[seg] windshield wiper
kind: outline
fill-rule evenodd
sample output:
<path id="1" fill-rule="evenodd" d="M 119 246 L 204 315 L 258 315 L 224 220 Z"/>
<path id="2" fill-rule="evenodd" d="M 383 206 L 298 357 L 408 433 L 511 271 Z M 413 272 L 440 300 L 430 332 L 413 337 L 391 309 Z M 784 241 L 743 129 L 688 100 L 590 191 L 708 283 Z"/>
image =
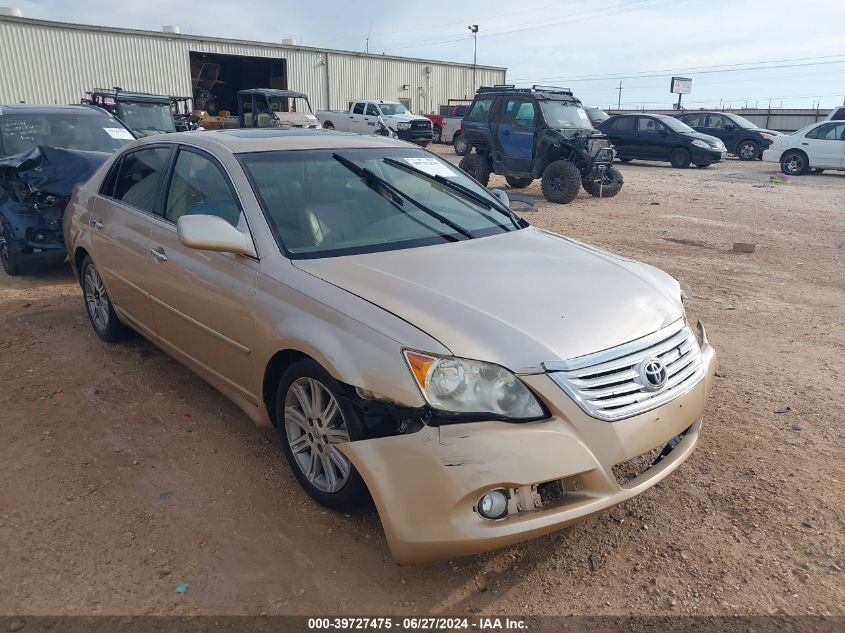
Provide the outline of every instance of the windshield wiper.
<path id="1" fill-rule="evenodd" d="M 495 209 L 507 216 L 517 229 L 523 228 L 518 217 L 512 210 L 499 203 L 500 206 L 490 203 L 493 202 L 478 194 L 467 187 L 451 180 L 439 174 L 433 175 L 414 167 L 409 164 L 387 157 L 382 160 L 391 165 L 423 177 L 427 179 L 438 183 L 452 190 L 461 194 L 465 197 L 488 209 Z"/>
<path id="2" fill-rule="evenodd" d="M 396 187 L 376 174 L 371 170 L 367 168 L 363 168 L 347 158 L 333 152 L 333 158 L 370 184 L 377 184 L 385 189 L 394 196 L 408 201 L 422 211 L 463 236 L 467 239 L 473 239 L 472 233 L 430 208 L 415 200 L 409 195 Z"/>

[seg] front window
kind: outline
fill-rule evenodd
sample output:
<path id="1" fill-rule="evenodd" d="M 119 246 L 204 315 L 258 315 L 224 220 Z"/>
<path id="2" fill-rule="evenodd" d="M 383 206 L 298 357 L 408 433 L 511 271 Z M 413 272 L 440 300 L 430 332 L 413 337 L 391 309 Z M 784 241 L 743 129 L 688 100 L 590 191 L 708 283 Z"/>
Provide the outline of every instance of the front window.
<path id="1" fill-rule="evenodd" d="M 76 150 L 95 151 L 111 153 L 133 139 L 132 134 L 115 119 L 107 114 L 95 115 L 90 113 L 82 114 L 58 113 L 54 114 L 39 114 L 5 115 L 0 118 L 0 155 L 11 155 L 26 152 L 40 145 Z"/>
<path id="2" fill-rule="evenodd" d="M 487 190 L 446 162 L 422 150 L 406 148 L 390 149 L 360 149 L 265 152 L 240 155 L 240 159 L 251 181 L 277 240 L 292 258 L 314 258 L 393 250 L 473 239 L 515 230 L 522 227 Z M 469 190 L 467 195 L 437 181 L 438 175 Z M 374 178 L 356 174 L 359 168 L 370 170 Z M 374 182 L 375 178 L 385 180 L 395 191 Z M 408 200 L 406 196 L 419 203 L 421 207 Z"/>
<path id="3" fill-rule="evenodd" d="M 689 126 L 685 123 L 679 120 L 672 117 L 662 117 L 658 120 L 669 128 L 674 131 L 680 133 L 694 133 L 695 131 Z"/>
<path id="4" fill-rule="evenodd" d="M 728 119 L 740 128 L 747 129 L 756 129 L 758 126 L 744 117 L 734 114 L 729 114 L 731 115 L 726 115 Z"/>
<path id="5" fill-rule="evenodd" d="M 297 97 L 284 97 L 274 96 L 269 98 L 270 110 L 273 112 L 297 112 L 307 114 L 311 112 L 310 104 L 306 99 Z"/>
<path id="6" fill-rule="evenodd" d="M 170 103 L 128 102 L 122 101 L 117 103 L 118 115 L 128 127 L 143 136 L 147 136 L 160 133 L 170 133 L 175 131 Z"/>
<path id="7" fill-rule="evenodd" d="M 608 119 L 609 115 L 601 109 L 597 108 L 587 108 L 586 110 L 588 114 L 592 121 L 599 123 L 604 121 Z"/>
<path id="8" fill-rule="evenodd" d="M 582 106 L 578 103 L 552 100 L 544 100 L 539 102 L 542 111 L 547 125 L 552 128 L 559 129 L 585 129 L 590 130 L 593 126 L 588 116 Z"/>
<path id="9" fill-rule="evenodd" d="M 380 108 L 383 114 L 388 116 L 405 114 L 409 114 L 409 112 L 403 104 L 399 103 L 381 103 Z"/>

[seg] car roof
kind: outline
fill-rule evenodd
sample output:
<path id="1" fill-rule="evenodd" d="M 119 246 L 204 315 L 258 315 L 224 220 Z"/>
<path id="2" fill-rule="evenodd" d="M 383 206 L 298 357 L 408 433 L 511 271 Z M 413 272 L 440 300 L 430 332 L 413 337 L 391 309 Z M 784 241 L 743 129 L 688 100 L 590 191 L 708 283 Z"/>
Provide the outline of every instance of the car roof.
<path id="1" fill-rule="evenodd" d="M 306 94 L 293 91 L 277 89 L 245 89 L 238 91 L 238 94 L 264 95 L 277 97 L 300 98 L 308 99 Z"/>
<path id="2" fill-rule="evenodd" d="M 63 114 L 61 113 L 89 114 L 97 116 L 110 116 L 101 109 L 87 105 L 74 105 L 24 104 L 11 104 L 7 105 L 0 105 L 0 115 L 7 114 L 23 114 L 27 113 L 36 114 Z"/>
<path id="3" fill-rule="evenodd" d="M 381 136 L 322 130 L 248 129 L 221 130 L 182 132 L 144 137 L 130 146 L 137 147 L 144 144 L 167 143 L 184 143 L 200 146 L 213 151 L 224 147 L 232 154 L 273 151 L 324 149 L 381 148 L 406 147 L 415 148 L 418 147 L 406 142 Z"/>

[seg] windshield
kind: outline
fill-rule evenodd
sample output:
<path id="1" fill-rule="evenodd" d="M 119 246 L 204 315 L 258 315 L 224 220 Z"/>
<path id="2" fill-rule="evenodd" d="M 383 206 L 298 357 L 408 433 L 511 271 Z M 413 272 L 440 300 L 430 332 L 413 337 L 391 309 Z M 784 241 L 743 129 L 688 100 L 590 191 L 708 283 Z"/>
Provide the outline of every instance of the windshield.
<path id="1" fill-rule="evenodd" d="M 154 134 L 176 132 L 172 117 L 172 112 L 169 103 L 128 102 L 120 100 L 117 105 L 118 113 L 122 121 L 132 130 L 143 136 L 148 136 Z"/>
<path id="2" fill-rule="evenodd" d="M 659 117 L 658 120 L 672 130 L 679 133 L 695 133 L 695 130 L 678 119 L 671 117 Z"/>
<path id="3" fill-rule="evenodd" d="M 277 240 L 291 258 L 315 258 L 402 249 L 471 239 L 518 230 L 509 215 L 490 192 L 446 162 L 424 151 L 410 148 L 317 150 L 255 153 L 239 155 Z M 483 205 L 473 197 L 427 177 L 441 176 L 471 191 L 475 197 L 490 202 Z M 370 170 L 373 177 L 356 174 L 358 168 Z M 378 178 L 386 181 L 387 187 L 377 183 Z"/>
<path id="4" fill-rule="evenodd" d="M 726 114 L 727 117 L 741 128 L 748 129 L 757 129 L 758 126 L 741 116 L 733 114 Z"/>
<path id="5" fill-rule="evenodd" d="M 409 111 L 405 107 L 405 106 L 399 103 L 380 103 L 379 106 L 383 114 L 389 116 L 399 114 L 409 114 Z"/>
<path id="6" fill-rule="evenodd" d="M 37 114 L 5 115 L 0 118 L 0 155 L 13 155 L 28 151 L 39 145 L 44 145 L 66 149 L 107 152 L 112 152 L 133 139 L 132 134 L 115 119 L 107 114 L 100 115 L 91 113 L 79 114 L 66 113 L 46 114 Z"/>
<path id="7" fill-rule="evenodd" d="M 549 127 L 559 129 L 592 129 L 592 124 L 587 114 L 582 106 L 576 103 L 551 100 L 541 100 L 539 103 L 546 122 Z"/>
<path id="8" fill-rule="evenodd" d="M 269 99 L 271 111 L 276 113 L 283 112 L 297 112 L 305 114 L 311 113 L 310 103 L 305 99 L 289 97 L 271 97 Z"/>
<path id="9" fill-rule="evenodd" d="M 586 108 L 587 113 L 593 121 L 601 122 L 607 120 L 610 116 L 602 110 L 598 108 Z"/>

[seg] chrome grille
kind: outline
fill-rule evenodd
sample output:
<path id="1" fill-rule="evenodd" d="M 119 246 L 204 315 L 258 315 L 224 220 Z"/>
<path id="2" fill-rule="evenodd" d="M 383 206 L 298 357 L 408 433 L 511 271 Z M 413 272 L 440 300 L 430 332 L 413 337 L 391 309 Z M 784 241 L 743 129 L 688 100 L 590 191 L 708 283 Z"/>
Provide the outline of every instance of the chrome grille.
<path id="1" fill-rule="evenodd" d="M 550 376 L 588 415 L 607 421 L 612 421 L 633 416 L 657 407 L 689 391 L 704 376 L 700 348 L 695 336 L 683 320 L 680 320 L 650 335 L 611 349 L 565 361 L 554 361 L 543 363 Z M 646 362 L 658 359 L 665 369 L 665 384 L 657 388 L 648 383 L 641 368 Z"/>

